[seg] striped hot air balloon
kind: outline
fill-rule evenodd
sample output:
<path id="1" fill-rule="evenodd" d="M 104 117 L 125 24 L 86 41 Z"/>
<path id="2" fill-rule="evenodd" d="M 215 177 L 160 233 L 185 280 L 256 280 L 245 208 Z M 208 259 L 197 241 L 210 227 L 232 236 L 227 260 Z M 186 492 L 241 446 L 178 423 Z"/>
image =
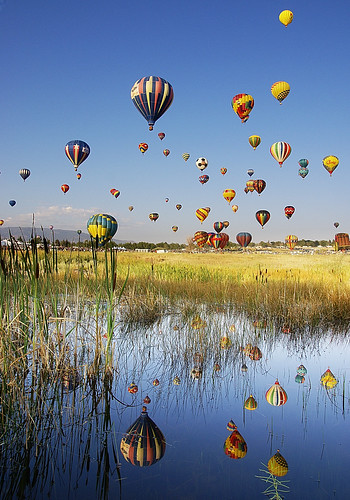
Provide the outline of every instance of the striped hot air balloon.
<path id="1" fill-rule="evenodd" d="M 188 153 L 183 153 L 182 156 L 184 160 L 185 161 L 186 161 L 190 158 L 190 154 Z"/>
<path id="2" fill-rule="evenodd" d="M 225 226 L 224 226 L 223 222 L 217 221 L 218 222 L 214 222 L 213 226 L 214 230 L 218 233 L 220 233 Z"/>
<path id="3" fill-rule="evenodd" d="M 29 169 L 20 169 L 19 171 L 19 175 L 21 176 L 24 181 L 29 177 L 31 173 Z"/>
<path id="4" fill-rule="evenodd" d="M 250 233 L 246 232 L 241 232 L 236 235 L 236 239 L 240 246 L 243 248 L 247 247 L 251 241 L 252 237 L 252 236 Z"/>
<path id="5" fill-rule="evenodd" d="M 95 242 L 98 247 L 103 247 L 106 243 L 112 239 L 118 228 L 118 224 L 116 220 L 113 216 L 106 214 L 97 214 L 90 217 L 87 223 L 87 229 L 89 233 Z"/>
<path id="6" fill-rule="evenodd" d="M 146 76 L 136 81 L 131 90 L 131 98 L 136 108 L 148 122 L 149 130 L 153 130 L 153 125 L 165 112 L 170 106 L 173 100 L 174 94 L 171 84 L 161 77 L 155 76 Z"/>
<path id="7" fill-rule="evenodd" d="M 90 153 L 90 149 L 89 145 L 85 142 L 80 140 L 72 140 L 67 143 L 65 147 L 65 152 L 68 158 L 74 166 L 76 171 L 80 165 L 86 160 Z"/>
<path id="8" fill-rule="evenodd" d="M 245 457 L 247 453 L 247 445 L 243 437 L 238 431 L 236 426 L 233 421 L 230 421 L 227 426 L 227 430 L 233 430 L 229 437 L 225 440 L 224 447 L 224 451 L 226 455 L 230 458 L 235 459 L 240 459 Z"/>
<path id="9" fill-rule="evenodd" d="M 279 164 L 281 168 L 283 163 L 287 158 L 288 158 L 291 152 L 291 147 L 288 143 L 281 141 L 273 144 L 270 148 L 270 152 L 271 154 Z"/>
<path id="10" fill-rule="evenodd" d="M 145 405 L 143 406 L 141 415 L 127 430 L 121 441 L 120 448 L 123 456 L 125 460 L 133 465 L 141 467 L 154 465 L 157 462 L 165 455 L 166 443 L 163 433 L 148 415 Z"/>
<path id="11" fill-rule="evenodd" d="M 277 379 L 275 383 L 275 384 L 269 388 L 265 395 L 267 402 L 271 405 L 276 406 L 280 406 L 284 405 L 287 401 L 287 395 L 285 391 L 280 385 Z"/>
<path id="12" fill-rule="evenodd" d="M 291 251 L 292 250 L 293 250 L 297 244 L 298 242 L 298 237 L 295 235 L 288 235 L 285 239 L 285 243 Z"/>
<path id="13" fill-rule="evenodd" d="M 210 210 L 209 206 L 204 208 L 200 208 L 196 210 L 196 215 L 198 219 L 199 219 L 201 223 L 208 217 Z"/>
<path id="14" fill-rule="evenodd" d="M 120 196 L 120 191 L 116 189 L 112 188 L 110 191 L 111 194 L 116 198 L 118 198 L 119 194 Z"/>
<path id="15" fill-rule="evenodd" d="M 270 218 L 270 213 L 266 210 L 260 210 L 256 212 L 256 218 L 259 223 L 263 229 L 263 226 L 267 223 Z"/>
<path id="16" fill-rule="evenodd" d="M 254 395 L 250 395 L 246 400 L 244 404 L 244 408 L 248 410 L 256 410 L 257 406 L 258 406 L 257 402 L 253 396 Z"/>
<path id="17" fill-rule="evenodd" d="M 254 180 L 254 184 L 253 185 L 256 192 L 260 195 L 264 190 L 266 186 L 266 182 L 265 181 L 261 179 L 256 179 L 258 180 Z"/>
<path id="18" fill-rule="evenodd" d="M 148 144 L 146 143 L 140 143 L 138 147 L 140 148 L 138 149 L 142 152 L 140 153 L 145 153 L 148 149 Z"/>
<path id="19" fill-rule="evenodd" d="M 206 243 L 208 239 L 208 233 L 204 231 L 197 231 L 194 235 L 193 240 L 199 248 L 203 248 Z"/>
<path id="20" fill-rule="evenodd" d="M 257 135 L 253 135 L 251 136 L 250 136 L 248 140 L 249 140 L 249 144 L 253 147 L 254 150 L 260 145 L 261 141 L 261 137 Z"/>

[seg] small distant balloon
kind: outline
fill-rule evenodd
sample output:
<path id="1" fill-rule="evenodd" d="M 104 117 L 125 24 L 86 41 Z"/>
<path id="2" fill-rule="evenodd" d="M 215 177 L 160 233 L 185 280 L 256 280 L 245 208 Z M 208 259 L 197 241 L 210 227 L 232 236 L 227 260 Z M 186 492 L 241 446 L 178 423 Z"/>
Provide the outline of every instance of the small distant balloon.
<path id="1" fill-rule="evenodd" d="M 334 222 L 334 227 L 337 228 L 339 227 L 339 222 Z"/>
<path id="2" fill-rule="evenodd" d="M 29 177 L 31 172 L 30 171 L 29 169 L 20 169 L 19 171 L 19 175 L 21 176 L 24 181 Z"/>
<path id="3" fill-rule="evenodd" d="M 63 184 L 62 186 L 61 184 L 61 189 L 65 195 L 67 193 L 69 189 L 69 185 L 67 184 Z"/>
<path id="4" fill-rule="evenodd" d="M 176 209 L 179 210 L 183 207 L 182 206 L 181 204 L 176 204 Z"/>
<path id="5" fill-rule="evenodd" d="M 298 237 L 295 235 L 288 235 L 285 239 L 285 243 L 291 251 L 292 250 L 293 250 L 297 244 L 298 242 Z"/>
<path id="6" fill-rule="evenodd" d="M 299 162 L 298 161 L 300 167 L 302 168 L 306 168 L 308 166 L 309 162 L 307 159 L 300 159 Z"/>
<path id="7" fill-rule="evenodd" d="M 284 209 L 285 217 L 286 215 L 287 219 L 290 219 L 294 213 L 295 212 L 295 208 L 292 206 L 286 206 Z"/>
<path id="8" fill-rule="evenodd" d="M 304 167 L 300 167 L 299 171 L 298 172 L 299 175 L 303 178 L 305 178 L 309 172 L 308 168 Z"/>
<path id="9" fill-rule="evenodd" d="M 170 154 L 170 150 L 169 149 L 165 149 L 164 148 L 163 153 L 166 157 Z"/>
<path id="10" fill-rule="evenodd" d="M 326 157 L 323 159 L 323 165 L 326 170 L 332 175 L 332 174 L 337 167 L 339 163 L 339 159 L 335 156 L 331 155 Z"/>
<path id="11" fill-rule="evenodd" d="M 226 201 L 230 204 L 231 202 L 234 198 L 236 194 L 236 192 L 232 189 L 225 189 L 223 193 L 223 196 Z"/>
<path id="12" fill-rule="evenodd" d="M 0 219 L 0 226 L 2 226 L 4 224 L 4 220 Z"/>
<path id="13" fill-rule="evenodd" d="M 77 173 L 77 179 L 80 180 L 81 178 L 81 174 L 79 173 Z"/>
<path id="14" fill-rule="evenodd" d="M 188 153 L 183 153 L 182 156 L 185 161 L 186 161 L 190 158 L 190 154 Z"/>
<path id="15" fill-rule="evenodd" d="M 222 175 L 225 175 L 227 172 L 227 168 L 223 167 L 219 169 L 221 170 L 220 171 Z"/>
<path id="16" fill-rule="evenodd" d="M 287 97 L 290 91 L 290 86 L 287 82 L 283 81 L 279 81 L 274 83 L 271 88 L 271 92 L 274 97 L 278 100 L 281 105 L 283 101 L 286 97 Z"/>
<path id="17" fill-rule="evenodd" d="M 53 225 L 50 225 L 49 228 L 51 231 L 55 228 L 54 227 Z"/>
<path id="18" fill-rule="evenodd" d="M 199 176 L 199 181 L 202 185 L 206 184 L 209 180 L 209 176 L 207 175 L 201 175 L 203 176 Z"/>
<path id="19" fill-rule="evenodd" d="M 199 219 L 201 223 L 208 217 L 210 210 L 209 206 L 204 208 L 200 208 L 196 210 L 196 215 L 198 219 Z"/>
<path id="20" fill-rule="evenodd" d="M 254 184 L 253 185 L 256 192 L 260 195 L 262 193 L 266 186 L 266 182 L 265 181 L 261 179 L 256 179 L 258 180 L 254 180 Z"/>
<path id="21" fill-rule="evenodd" d="M 138 149 L 142 152 L 140 153 L 145 153 L 148 149 L 148 144 L 146 143 L 140 143 L 138 147 L 140 148 Z"/>
<path id="22" fill-rule="evenodd" d="M 158 136 L 160 140 L 163 140 L 165 137 L 165 133 L 161 132 L 157 134 L 159 135 Z"/>
<path id="23" fill-rule="evenodd" d="M 174 225 L 173 227 L 172 225 L 172 230 L 175 232 L 177 232 L 178 228 L 178 226 Z"/>
<path id="24" fill-rule="evenodd" d="M 236 239 L 239 244 L 242 248 L 244 248 L 248 246 L 252 239 L 252 235 L 250 233 L 246 232 L 241 232 L 236 235 Z"/>
<path id="25" fill-rule="evenodd" d="M 238 205 L 232 205 L 232 209 L 234 213 L 236 213 L 238 209 Z"/>
<path id="26" fill-rule="evenodd" d="M 196 160 L 196 164 L 197 168 L 199 168 L 202 172 L 206 167 L 207 169 L 208 164 L 208 160 L 206 158 L 202 157 L 201 157 Z"/>
<path id="27" fill-rule="evenodd" d="M 249 169 L 248 168 L 247 173 L 250 177 L 254 174 L 254 170 L 253 169 Z"/>
<path id="28" fill-rule="evenodd" d="M 169 198 L 165 198 L 165 201 L 166 203 L 169 202 Z"/>
<path id="29" fill-rule="evenodd" d="M 129 206 L 128 209 L 130 212 L 133 211 L 134 207 L 133 206 Z"/>
<path id="30" fill-rule="evenodd" d="M 293 13 L 289 10 L 283 10 L 279 15 L 279 21 L 286 27 L 292 22 L 293 18 Z"/>
<path id="31" fill-rule="evenodd" d="M 288 143 L 281 141 L 273 144 L 270 149 L 270 153 L 279 164 L 281 168 L 283 163 L 287 158 L 288 158 L 291 152 L 291 147 Z"/>
<path id="32" fill-rule="evenodd" d="M 155 222 L 159 217 L 159 214 L 157 213 L 151 213 L 150 212 L 149 217 L 150 220 Z"/>
<path id="33" fill-rule="evenodd" d="M 199 248 L 202 248 L 206 243 L 208 239 L 208 233 L 204 231 L 198 231 L 194 234 L 193 241 L 196 243 Z"/>
<path id="34" fill-rule="evenodd" d="M 230 224 L 229 221 L 223 221 L 223 224 L 225 228 L 229 227 Z"/>
<path id="35" fill-rule="evenodd" d="M 256 212 L 256 218 L 259 223 L 261 226 L 263 228 L 270 218 L 270 213 L 266 210 L 260 210 Z"/>
<path id="36" fill-rule="evenodd" d="M 261 137 L 257 135 L 251 135 L 248 140 L 250 145 L 252 146 L 254 150 L 260 145 L 261 141 Z"/>
<path id="37" fill-rule="evenodd" d="M 110 191 L 111 194 L 116 198 L 118 198 L 120 194 L 120 191 L 116 189 L 112 188 Z"/>
<path id="38" fill-rule="evenodd" d="M 223 222 L 217 221 L 218 222 L 214 222 L 213 227 L 215 232 L 220 233 L 225 226 L 224 226 Z"/>
<path id="39" fill-rule="evenodd" d="M 77 234 L 80 236 L 82 232 L 80 229 L 78 231 L 77 229 Z"/>
<path id="40" fill-rule="evenodd" d="M 254 106 L 254 100 L 252 96 L 248 94 L 238 94 L 233 97 L 231 104 L 234 111 L 239 117 L 242 123 L 246 122 L 248 120 L 250 112 L 251 112 Z"/>

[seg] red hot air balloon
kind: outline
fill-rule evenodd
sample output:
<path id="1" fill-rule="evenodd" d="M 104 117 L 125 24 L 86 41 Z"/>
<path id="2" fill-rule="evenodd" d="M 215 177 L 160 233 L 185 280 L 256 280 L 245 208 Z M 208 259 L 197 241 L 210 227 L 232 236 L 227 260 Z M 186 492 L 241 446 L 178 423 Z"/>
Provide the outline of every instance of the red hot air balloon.
<path id="1" fill-rule="evenodd" d="M 203 175 L 199 176 L 199 181 L 202 185 L 206 184 L 209 180 L 209 176 L 207 175 Z"/>
<path id="2" fill-rule="evenodd" d="M 246 232 L 241 232 L 236 235 L 236 239 L 239 244 L 242 248 L 244 248 L 248 246 L 252 239 L 252 235 L 250 233 Z"/>
<path id="3" fill-rule="evenodd" d="M 223 167 L 220 169 L 221 174 L 224 175 L 227 173 L 227 168 Z"/>
<path id="4" fill-rule="evenodd" d="M 284 209 L 285 214 L 288 220 L 289 219 L 290 219 L 294 213 L 295 212 L 295 208 L 292 206 L 286 206 Z"/>
<path id="5" fill-rule="evenodd" d="M 146 143 L 140 143 L 138 147 L 140 148 L 138 149 L 142 152 L 140 153 L 145 153 L 148 149 L 148 144 Z"/>
<path id="6" fill-rule="evenodd" d="M 254 184 L 253 185 L 256 192 L 260 195 L 262 193 L 266 186 L 266 182 L 264 180 L 260 179 L 256 180 L 254 180 Z"/>
<path id="7" fill-rule="evenodd" d="M 66 191 L 67 193 L 69 189 L 69 185 L 67 184 L 63 184 L 61 187 L 61 189 L 65 195 Z"/>
<path id="8" fill-rule="evenodd" d="M 159 217 L 159 214 L 157 213 L 151 213 L 150 212 L 149 217 L 150 220 L 155 222 Z"/>
<path id="9" fill-rule="evenodd" d="M 161 132 L 157 134 L 159 135 L 158 136 L 160 140 L 163 140 L 165 137 L 165 133 Z"/>
<path id="10" fill-rule="evenodd" d="M 236 426 L 233 421 L 230 421 L 227 426 L 227 429 L 231 431 L 232 429 L 232 432 L 226 440 L 224 444 L 224 452 L 229 458 L 236 459 L 244 458 L 247 453 L 247 445 L 243 437 L 238 431 Z"/>
<path id="11" fill-rule="evenodd" d="M 163 153 L 166 157 L 170 154 L 170 150 L 169 149 L 165 149 L 164 148 Z"/>
<path id="12" fill-rule="evenodd" d="M 197 245 L 200 248 L 204 247 L 208 239 L 208 233 L 204 231 L 197 231 L 194 235 L 193 240 Z"/>

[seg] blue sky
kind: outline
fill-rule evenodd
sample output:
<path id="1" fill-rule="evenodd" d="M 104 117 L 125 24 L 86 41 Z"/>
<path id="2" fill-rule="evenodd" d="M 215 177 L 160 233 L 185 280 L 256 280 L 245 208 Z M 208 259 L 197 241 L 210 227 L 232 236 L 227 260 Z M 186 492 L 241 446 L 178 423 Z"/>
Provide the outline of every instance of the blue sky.
<path id="1" fill-rule="evenodd" d="M 0 152 L 0 218 L 5 220 L 2 232 L 9 226 L 30 226 L 33 212 L 37 226 L 86 230 L 86 222 L 91 215 L 101 212 L 113 215 L 119 223 L 116 239 L 183 242 L 197 230 L 212 231 L 213 221 L 229 220 L 227 232 L 233 242 L 238 231 L 249 231 L 255 240 L 283 240 L 287 234 L 296 234 L 299 238 L 332 239 L 335 233 L 334 220 L 340 223 L 338 230 L 348 232 L 347 218 L 349 199 L 346 187 L 349 183 L 349 101 L 347 95 L 349 72 L 346 56 L 349 46 L 348 26 L 349 6 L 343 3 L 337 11 L 335 4 L 297 1 L 205 2 L 179 0 L 168 4 L 158 0 L 125 2 L 86 0 L 34 1 L 2 0 L 0 4 L 1 111 L 0 126 L 2 145 Z M 147 75 L 162 76 L 174 87 L 174 100 L 168 111 L 160 118 L 151 133 L 130 99 L 130 89 L 136 80 Z M 64 151 L 65 144 L 72 139 L 84 140 L 90 145 L 91 154 L 79 169 L 83 177 L 79 180 Z M 232 97 L 239 93 L 249 93 L 255 98 L 255 107 L 244 125 L 231 108 Z M 270 146 L 278 140 L 291 144 L 292 152 L 281 169 L 269 153 Z M 254 178 L 264 179 L 268 185 L 262 194 L 244 192 L 248 167 L 255 170 Z M 292 91 L 281 106 L 271 95 L 270 86 L 278 80 L 288 81 Z M 201 186 L 195 160 L 200 156 L 208 158 L 209 183 Z M 332 154 L 338 156 L 340 164 L 331 177 L 322 164 L 322 158 Z M 235 189 L 238 211 L 234 214 L 222 195 L 225 188 Z M 254 216 L 258 209 L 270 210 L 271 218 L 262 231 Z M 294 21 L 286 29 L 277 18 L 283 9 L 293 10 Z M 206 206 L 212 208 L 208 219 L 201 225 L 195 215 L 195 209 Z M 301 157 L 309 160 L 309 174 L 304 180 L 297 174 Z M 261 145 L 254 151 L 247 141 L 251 134 L 261 135 Z M 17 172 L 22 168 L 30 168 L 31 175 L 24 183 Z M 285 205 L 293 205 L 296 211 L 289 221 L 284 214 Z M 138 149 L 139 142 L 147 142 L 150 148 L 143 156 Z M 149 212 L 159 212 L 159 219 L 155 224 L 148 219 Z M 113 187 L 122 192 L 117 200 L 108 192 Z M 69 183 L 70 191 L 64 195 L 60 189 L 62 183 Z M 182 158 L 183 151 L 192 155 L 186 163 Z M 167 158 L 161 153 L 165 147 L 172 151 Z M 165 132 L 166 138 L 160 142 L 157 132 Z M 219 170 L 224 166 L 229 170 L 224 177 Z M 8 205 L 10 198 L 17 201 L 15 208 Z M 180 228 L 176 234 L 170 229 L 174 224 Z M 184 206 L 179 212 L 175 207 L 178 202 Z"/>

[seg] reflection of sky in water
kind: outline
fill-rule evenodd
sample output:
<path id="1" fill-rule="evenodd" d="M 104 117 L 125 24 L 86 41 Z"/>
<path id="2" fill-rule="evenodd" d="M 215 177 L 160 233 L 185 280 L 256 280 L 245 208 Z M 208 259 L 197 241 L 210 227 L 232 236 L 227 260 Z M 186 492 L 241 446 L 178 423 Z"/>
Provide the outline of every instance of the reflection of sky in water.
<path id="1" fill-rule="evenodd" d="M 288 464 L 289 470 L 282 480 L 289 481 L 286 498 L 302 500 L 337 498 L 347 498 L 347 469 L 350 462 L 350 438 L 348 430 L 349 408 L 350 350 L 345 335 L 310 336 L 303 338 L 290 334 L 254 329 L 250 323 L 220 314 L 202 312 L 201 317 L 208 325 L 198 330 L 191 327 L 192 315 L 187 319 L 175 315 L 165 318 L 163 322 L 147 330 L 133 329 L 117 332 L 112 348 L 117 363 L 110 406 L 111 423 L 103 428 L 106 410 L 103 391 L 95 396 L 100 405 L 99 418 L 92 417 L 92 389 L 88 387 L 86 396 L 81 384 L 76 392 L 71 391 L 61 410 L 65 422 L 73 415 L 75 419 L 74 427 L 65 426 L 62 436 L 55 432 L 45 445 L 53 461 L 52 470 L 56 470 L 54 487 L 46 485 L 43 491 L 55 498 L 69 493 L 68 498 L 100 499 L 101 483 L 105 478 L 101 471 L 109 464 L 112 470 L 105 490 L 109 491 L 109 498 L 134 499 L 230 499 L 235 498 L 252 500 L 262 498 L 267 485 L 256 476 L 263 474 L 260 470 L 279 449 Z M 150 396 L 149 415 L 162 431 L 167 443 L 164 457 L 152 466 L 140 468 L 127 463 L 120 452 L 120 441 L 124 433 L 140 414 L 145 395 Z M 247 444 L 248 451 L 244 458 L 235 461 L 224 454 L 224 442 L 230 433 L 225 427 L 232 418 Z M 277 379 L 288 394 L 288 402 L 282 407 L 271 407 L 264 398 L 267 390 Z M 320 377 L 329 366 L 339 382 L 336 388 L 327 392 L 320 384 Z M 262 350 L 262 359 L 254 362 L 241 350 L 249 342 Z M 191 377 L 196 352 L 203 354 L 202 377 L 197 381 Z M 259 407 L 254 411 L 244 410 L 244 401 L 251 393 L 257 401 Z M 307 369 L 304 385 L 295 382 L 297 368 L 302 363 Z M 224 335 L 231 337 L 232 345 L 229 349 L 221 349 L 220 340 Z M 137 395 L 129 394 L 127 388 L 133 381 L 139 388 Z M 87 446 L 87 434 L 89 426 L 93 429 L 91 443 Z M 114 463 L 119 460 L 121 464 L 119 482 Z M 88 355 L 87 349 L 81 361 L 82 371 Z M 89 344 L 90 338 L 84 329 L 84 343 Z M 172 384 L 175 376 L 180 378 L 180 386 Z M 152 381 L 159 378 L 160 386 L 154 387 Z M 242 362 L 247 365 L 247 372 L 241 372 Z M 221 366 L 219 371 L 212 370 L 216 362 Z M 235 323 L 235 332 L 230 332 L 230 326 Z M 118 400 L 134 406 L 125 407 Z M 32 457 L 31 472 L 35 462 Z"/>

